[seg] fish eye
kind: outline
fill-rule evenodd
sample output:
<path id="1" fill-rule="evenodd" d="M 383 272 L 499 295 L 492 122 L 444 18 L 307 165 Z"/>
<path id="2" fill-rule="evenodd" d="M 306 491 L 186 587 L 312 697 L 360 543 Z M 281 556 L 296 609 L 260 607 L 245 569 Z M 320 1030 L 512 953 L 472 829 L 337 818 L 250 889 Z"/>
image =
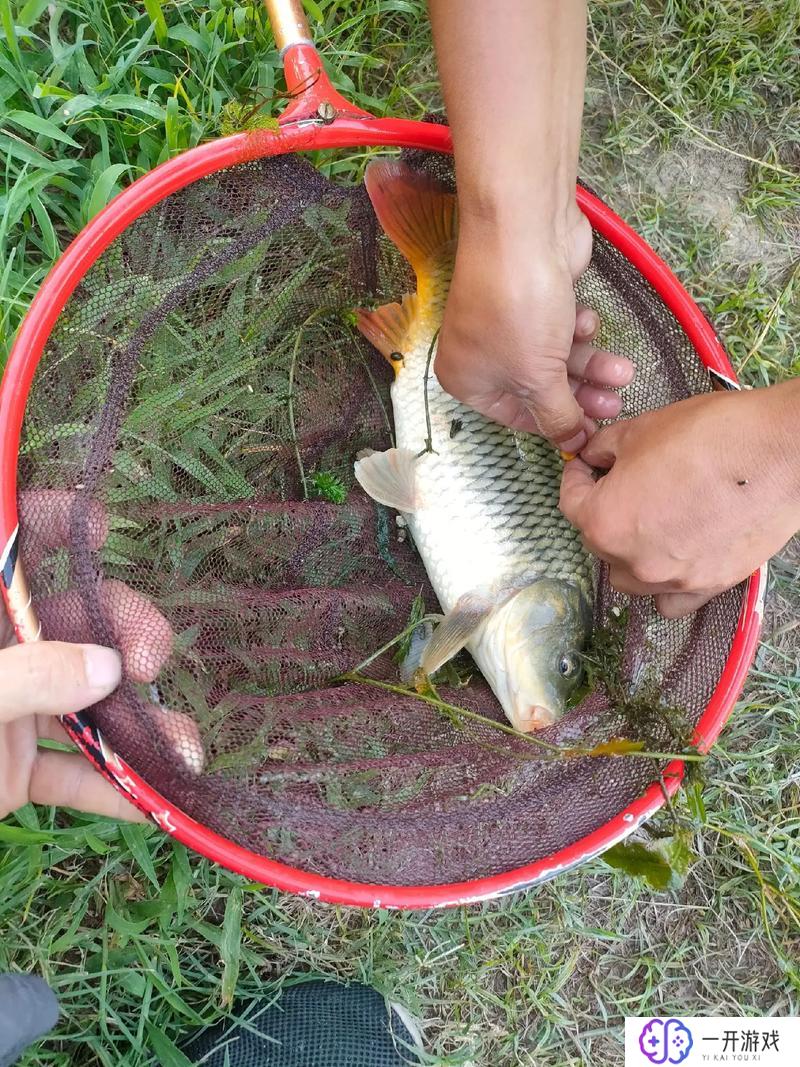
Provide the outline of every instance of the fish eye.
<path id="1" fill-rule="evenodd" d="M 558 670 L 560 675 L 565 678 L 573 678 L 580 672 L 580 660 L 577 654 L 571 653 L 565 653 L 560 658 L 558 662 Z"/>

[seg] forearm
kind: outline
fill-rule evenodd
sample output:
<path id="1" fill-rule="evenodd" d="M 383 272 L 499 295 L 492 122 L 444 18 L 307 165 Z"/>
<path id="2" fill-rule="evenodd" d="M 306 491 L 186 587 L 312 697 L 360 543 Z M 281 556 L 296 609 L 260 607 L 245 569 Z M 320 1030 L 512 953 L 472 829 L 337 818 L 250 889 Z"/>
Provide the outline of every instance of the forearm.
<path id="1" fill-rule="evenodd" d="M 583 104 L 586 52 L 586 0 L 430 0 L 431 19 L 446 107 L 453 136 L 462 226 L 494 226 L 534 237 L 565 238 L 575 215 L 575 186 Z"/>

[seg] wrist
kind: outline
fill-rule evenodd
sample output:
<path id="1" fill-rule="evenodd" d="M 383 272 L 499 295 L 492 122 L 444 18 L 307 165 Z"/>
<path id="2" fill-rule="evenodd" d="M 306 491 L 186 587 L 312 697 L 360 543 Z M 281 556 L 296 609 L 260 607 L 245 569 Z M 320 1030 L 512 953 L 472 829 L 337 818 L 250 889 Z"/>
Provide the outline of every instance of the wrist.
<path id="1" fill-rule="evenodd" d="M 531 208 L 507 189 L 503 196 L 477 197 L 464 197 L 459 187 L 459 248 L 468 253 L 473 250 L 485 263 L 486 258 L 506 263 L 518 263 L 529 276 L 532 271 L 544 275 L 568 271 L 574 281 L 588 265 L 591 254 L 592 233 L 590 224 L 577 205 L 574 194 L 569 205 L 550 206 L 549 201 Z"/>

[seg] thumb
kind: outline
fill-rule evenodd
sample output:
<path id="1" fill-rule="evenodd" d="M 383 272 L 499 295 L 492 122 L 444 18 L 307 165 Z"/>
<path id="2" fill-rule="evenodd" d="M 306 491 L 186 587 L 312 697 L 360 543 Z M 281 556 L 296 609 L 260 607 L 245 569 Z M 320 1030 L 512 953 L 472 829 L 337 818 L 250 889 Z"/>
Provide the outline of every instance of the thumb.
<path id="1" fill-rule="evenodd" d="M 616 458 L 624 423 L 616 423 L 599 430 L 581 451 L 581 459 L 593 468 L 608 469 L 614 465 Z"/>
<path id="2" fill-rule="evenodd" d="M 32 714 L 62 715 L 76 712 L 97 702 L 114 690 L 119 683 L 121 675 L 121 661 L 117 651 L 100 646 L 41 641 L 13 646 L 0 652 L 0 673 L 4 681 L 0 691 L 0 724 Z"/>
<path id="3" fill-rule="evenodd" d="M 562 513 L 572 525 L 580 529 L 583 524 L 583 519 L 587 504 L 596 485 L 592 469 L 578 457 L 566 463 L 562 477 L 559 506 Z"/>

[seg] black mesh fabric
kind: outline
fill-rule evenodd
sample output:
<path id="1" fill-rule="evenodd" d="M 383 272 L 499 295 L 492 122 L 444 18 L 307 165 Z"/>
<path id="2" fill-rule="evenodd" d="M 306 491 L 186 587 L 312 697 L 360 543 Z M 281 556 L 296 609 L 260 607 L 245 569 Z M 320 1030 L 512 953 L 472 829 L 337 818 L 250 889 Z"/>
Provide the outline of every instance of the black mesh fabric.
<path id="1" fill-rule="evenodd" d="M 21 551 L 45 637 L 110 643 L 121 650 L 126 675 L 120 690 L 90 711 L 108 743 L 153 787 L 199 822 L 252 851 L 322 874 L 364 882 L 439 884 L 496 874 L 550 855 L 596 829 L 642 793 L 660 769 L 647 758 L 556 758 L 481 721 L 449 716 L 408 694 L 337 680 L 403 630 L 421 590 L 429 612 L 438 609 L 420 560 L 398 533 L 394 513 L 370 501 L 353 482 L 353 459 L 362 448 L 388 448 L 391 428 L 390 368 L 354 331 L 352 307 L 399 297 L 410 285 L 407 269 L 381 236 L 362 188 L 333 185 L 302 158 L 278 156 L 218 173 L 172 195 L 129 227 L 87 273 L 58 320 L 37 372 L 25 418 L 20 460 Z M 651 746 L 674 744 L 662 708 L 679 707 L 690 725 L 696 723 L 727 661 L 743 589 L 728 592 L 685 621 L 662 621 L 649 601 L 615 597 L 600 572 L 595 609 L 597 625 L 608 623 L 611 607 L 628 607 L 627 637 L 617 687 L 592 693 L 542 738 L 559 746 L 644 735 Z M 708 378 L 683 330 L 646 280 L 607 242 L 596 234 L 592 264 L 578 285 L 578 297 L 601 314 L 600 345 L 633 358 L 638 375 L 623 397 L 627 417 L 709 389 Z M 439 690 L 443 698 L 498 722 L 506 721 L 488 687 L 477 677 L 465 688 Z M 613 694 L 636 689 L 645 679 L 661 691 L 645 721 L 632 722 Z M 397 666 L 388 652 L 370 662 L 370 677 L 398 685 Z M 414 152 L 414 165 L 445 166 Z"/>
<path id="2" fill-rule="evenodd" d="M 285 989 L 275 1001 L 258 1010 L 243 1013 L 242 1022 L 212 1028 L 191 1041 L 182 1050 L 191 1062 L 209 1067 L 410 1067 L 421 1062 L 415 1050 L 415 1041 L 399 1014 L 388 1006 L 383 996 L 373 989 L 362 985 L 345 986 L 328 981 L 308 981 Z"/>

